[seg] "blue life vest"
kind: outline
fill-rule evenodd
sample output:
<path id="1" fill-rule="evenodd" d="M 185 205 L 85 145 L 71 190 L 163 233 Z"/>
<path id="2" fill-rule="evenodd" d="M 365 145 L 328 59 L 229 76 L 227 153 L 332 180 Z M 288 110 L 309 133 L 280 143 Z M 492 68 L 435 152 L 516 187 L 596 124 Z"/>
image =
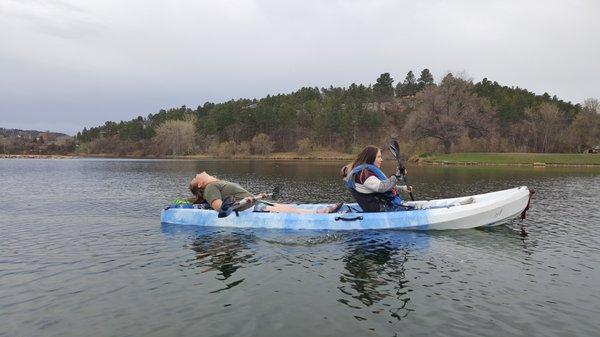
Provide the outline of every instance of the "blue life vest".
<path id="1" fill-rule="evenodd" d="M 402 201 L 395 189 L 381 193 L 373 192 L 375 193 L 366 194 L 356 191 L 355 186 L 355 176 L 365 168 L 374 173 L 380 180 L 384 180 L 388 179 L 382 171 L 376 166 L 369 164 L 362 164 L 355 167 L 348 175 L 347 187 L 348 187 L 359 204 L 364 210 L 366 205 L 362 205 L 366 203 L 371 203 L 373 202 L 364 198 L 365 197 L 373 196 L 375 197 L 385 204 L 400 206 L 402 205 Z M 371 206 L 366 207 L 372 209 L 368 211 L 373 211 Z"/>

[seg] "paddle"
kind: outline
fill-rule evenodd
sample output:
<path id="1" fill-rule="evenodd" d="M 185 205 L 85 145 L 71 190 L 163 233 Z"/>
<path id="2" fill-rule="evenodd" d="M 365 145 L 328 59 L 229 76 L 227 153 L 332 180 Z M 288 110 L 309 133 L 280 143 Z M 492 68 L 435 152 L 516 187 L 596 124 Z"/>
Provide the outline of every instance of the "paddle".
<path id="1" fill-rule="evenodd" d="M 394 139 L 392 139 L 389 144 L 389 148 L 392 154 L 395 158 L 397 162 L 398 166 L 398 170 L 402 172 L 403 181 L 407 187 L 410 186 L 408 182 L 404 173 L 406 169 L 405 167 L 402 163 L 400 159 L 400 155 L 399 146 L 398 142 Z M 412 191 L 410 191 L 409 194 L 412 201 L 415 201 Z"/>
<path id="2" fill-rule="evenodd" d="M 218 217 L 221 218 L 229 216 L 232 212 L 236 212 L 240 209 L 247 206 L 251 205 L 256 202 L 263 203 L 271 206 L 275 205 L 272 203 L 261 199 L 271 198 L 275 198 L 279 193 L 281 189 L 280 184 L 273 189 L 274 190 L 270 193 L 254 196 L 251 198 L 245 198 L 238 202 L 234 202 L 233 198 L 227 197 L 223 202 L 221 206 L 221 210 L 218 214 Z"/>

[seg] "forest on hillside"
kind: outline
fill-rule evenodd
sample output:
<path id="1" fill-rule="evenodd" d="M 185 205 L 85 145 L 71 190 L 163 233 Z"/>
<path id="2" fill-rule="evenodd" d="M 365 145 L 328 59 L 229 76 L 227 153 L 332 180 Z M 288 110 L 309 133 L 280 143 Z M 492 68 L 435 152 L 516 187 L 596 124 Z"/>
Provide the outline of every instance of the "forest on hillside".
<path id="1" fill-rule="evenodd" d="M 403 81 L 396 83 L 389 73 L 381 74 L 372 85 L 351 84 L 347 87 L 333 87 L 325 88 L 305 87 L 288 94 L 269 95 L 260 99 L 238 99 L 216 104 L 208 102 L 195 108 L 184 106 L 170 109 L 120 122 L 107 121 L 104 125 L 84 129 L 75 136 L 79 152 L 93 154 L 134 155 L 142 156 L 200 154 L 205 153 L 218 156 L 265 154 L 272 152 L 296 152 L 304 154 L 317 150 L 352 152 L 367 144 L 381 145 L 393 136 L 400 139 L 406 154 L 465 152 L 582 152 L 600 144 L 600 102 L 596 99 L 588 99 L 582 104 L 574 104 L 546 94 L 538 95 L 523 88 L 503 86 L 487 79 L 477 82 L 448 73 L 438 84 L 428 69 L 423 69 L 418 77 L 410 70 Z"/>

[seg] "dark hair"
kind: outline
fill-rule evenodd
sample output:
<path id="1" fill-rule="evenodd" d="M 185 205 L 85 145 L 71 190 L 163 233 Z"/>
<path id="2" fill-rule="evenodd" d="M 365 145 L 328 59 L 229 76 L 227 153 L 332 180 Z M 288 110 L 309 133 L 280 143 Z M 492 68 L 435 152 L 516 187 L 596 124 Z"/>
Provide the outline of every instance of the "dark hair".
<path id="1" fill-rule="evenodd" d="M 188 200 L 194 204 L 200 204 L 204 202 L 205 201 L 203 197 L 203 189 L 202 189 L 195 184 L 190 183 L 189 187 L 190 191 L 194 196 L 194 197 Z"/>
<path id="2" fill-rule="evenodd" d="M 352 169 L 357 166 L 363 164 L 374 164 L 374 162 L 377 156 L 377 152 L 381 150 L 377 147 L 372 145 L 368 145 L 361 151 L 353 162 L 351 167 Z"/>

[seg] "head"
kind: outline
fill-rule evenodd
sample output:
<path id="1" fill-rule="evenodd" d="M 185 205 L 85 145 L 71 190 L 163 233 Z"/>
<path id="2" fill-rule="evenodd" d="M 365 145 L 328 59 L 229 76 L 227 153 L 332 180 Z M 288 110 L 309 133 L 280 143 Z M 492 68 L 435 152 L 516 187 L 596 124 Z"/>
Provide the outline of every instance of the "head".
<path id="1" fill-rule="evenodd" d="M 204 189 L 209 182 L 216 180 L 216 179 L 203 171 L 195 176 L 190 182 L 189 187 L 190 191 L 194 196 L 194 203 L 200 203 L 204 201 L 203 197 L 203 193 Z"/>
<path id="2" fill-rule="evenodd" d="M 202 189 L 210 182 L 211 182 L 217 179 L 204 171 L 203 172 L 196 174 L 194 178 L 191 180 L 190 185 L 190 189 L 192 185 L 196 186 Z"/>
<path id="3" fill-rule="evenodd" d="M 371 145 L 367 146 L 361 151 L 352 164 L 352 168 L 362 164 L 370 164 L 379 167 L 381 166 L 383 160 L 381 151 L 378 147 Z"/>
<path id="4" fill-rule="evenodd" d="M 194 185 L 190 184 L 189 188 L 191 193 L 193 194 L 193 197 L 189 199 L 188 200 L 194 204 L 200 204 L 204 202 L 203 194 L 203 190 Z"/>

